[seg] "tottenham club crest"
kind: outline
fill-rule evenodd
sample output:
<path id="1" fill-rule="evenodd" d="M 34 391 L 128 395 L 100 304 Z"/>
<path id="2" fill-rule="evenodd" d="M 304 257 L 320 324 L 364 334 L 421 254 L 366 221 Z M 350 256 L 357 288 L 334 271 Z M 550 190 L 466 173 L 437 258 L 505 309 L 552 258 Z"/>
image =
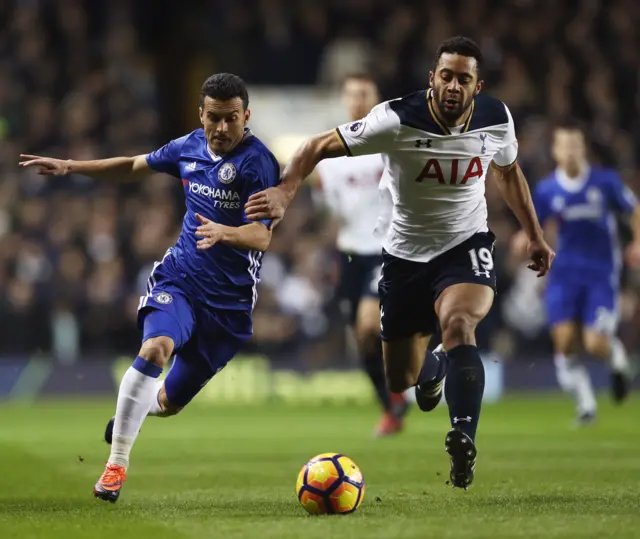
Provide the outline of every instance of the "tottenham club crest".
<path id="1" fill-rule="evenodd" d="M 163 304 L 163 305 L 170 304 L 173 300 L 172 296 L 169 293 L 165 292 L 161 292 L 154 296 L 154 300 L 158 303 Z"/>
<path id="2" fill-rule="evenodd" d="M 218 172 L 218 178 L 221 183 L 225 184 L 229 184 L 235 180 L 236 174 L 236 169 L 234 165 L 230 163 L 224 163 L 220 168 Z"/>

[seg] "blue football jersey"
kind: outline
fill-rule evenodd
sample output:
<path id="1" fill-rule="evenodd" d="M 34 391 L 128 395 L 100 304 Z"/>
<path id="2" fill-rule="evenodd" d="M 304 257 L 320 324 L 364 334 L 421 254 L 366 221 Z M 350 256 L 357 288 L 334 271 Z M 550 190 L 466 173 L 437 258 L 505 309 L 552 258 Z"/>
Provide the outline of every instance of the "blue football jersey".
<path id="1" fill-rule="evenodd" d="M 635 195 L 623 183 L 615 171 L 591 166 L 581 178 L 569 179 L 562 171 L 558 170 L 538 183 L 534 195 L 534 202 L 539 219 L 542 224 L 549 219 L 556 219 L 558 230 L 556 250 L 557 254 L 550 274 L 551 278 L 566 278 L 571 280 L 608 279 L 614 281 L 618 279 L 622 264 L 617 226 L 616 214 L 632 212 L 636 208 L 637 201 Z"/>
<path id="2" fill-rule="evenodd" d="M 196 247 L 198 239 L 194 233 L 200 224 L 195 217 L 197 213 L 217 223 L 233 227 L 239 227 L 251 223 L 245 215 L 244 206 L 250 195 L 275 185 L 279 182 L 279 164 L 274 156 L 261 141 L 247 130 L 245 138 L 230 154 L 216 155 L 210 150 L 202 128 L 170 142 L 161 148 L 147 155 L 147 162 L 153 170 L 169 174 L 182 180 L 186 201 L 186 211 L 180 236 L 175 246 L 169 250 L 162 263 L 162 270 L 170 273 L 177 284 L 195 301 L 216 308 L 251 311 L 257 299 L 257 287 L 263 253 L 256 251 L 244 251 L 219 243 L 206 250 L 199 251 Z M 270 221 L 262 221 L 265 225 L 270 226 Z"/>

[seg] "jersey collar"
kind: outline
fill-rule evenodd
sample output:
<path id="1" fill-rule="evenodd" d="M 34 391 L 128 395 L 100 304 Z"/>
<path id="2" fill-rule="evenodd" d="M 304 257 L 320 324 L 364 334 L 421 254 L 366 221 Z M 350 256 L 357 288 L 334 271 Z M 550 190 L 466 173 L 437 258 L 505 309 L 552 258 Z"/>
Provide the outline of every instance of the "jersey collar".
<path id="1" fill-rule="evenodd" d="M 435 124 L 439 127 L 443 134 L 448 135 L 452 135 L 450 130 L 438 117 L 435 110 L 435 106 L 433 103 L 433 89 L 429 89 L 426 94 L 429 112 Z M 461 133 L 467 132 L 469 128 L 473 114 L 475 105 L 475 98 L 471 105 L 471 110 L 468 117 L 462 126 Z"/>
<path id="2" fill-rule="evenodd" d="M 561 188 L 568 192 L 574 193 L 580 191 L 585 186 L 590 176 L 591 168 L 588 164 L 583 172 L 578 177 L 572 178 L 568 177 L 566 173 L 558 167 L 555 172 L 557 181 Z"/>

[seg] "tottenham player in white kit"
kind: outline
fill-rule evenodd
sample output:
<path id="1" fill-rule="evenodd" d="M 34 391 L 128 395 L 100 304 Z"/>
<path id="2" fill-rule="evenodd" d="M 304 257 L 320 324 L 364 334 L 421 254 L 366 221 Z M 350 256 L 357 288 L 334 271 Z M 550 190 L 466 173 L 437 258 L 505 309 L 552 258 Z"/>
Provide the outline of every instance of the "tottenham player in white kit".
<path id="1" fill-rule="evenodd" d="M 492 254 L 494 238 L 488 228 L 484 183 L 489 165 L 506 201 L 528 236 L 529 268 L 545 276 L 555 255 L 545 240 L 533 206 L 527 182 L 516 161 L 518 145 L 511 115 L 503 102 L 482 94 L 482 53 L 473 40 L 457 36 L 440 44 L 429 79 L 429 89 L 378 105 L 365 118 L 312 138 L 297 151 L 285 170 L 280 184 L 250 197 L 245 209 L 249 219 L 281 218 L 301 182 L 323 158 L 382 153 L 385 164 L 384 180 L 389 182 L 393 203 L 391 220 L 383 240 L 383 266 L 380 292 L 383 351 L 390 391 L 400 392 L 415 385 L 418 404 L 423 411 L 435 408 L 441 397 L 443 380 L 446 374 L 445 397 L 450 411 L 451 428 L 444 443 L 451 460 L 451 484 L 465 489 L 473 482 L 476 460 L 475 438 L 484 387 L 484 369 L 475 341 L 475 327 L 488 313 L 495 295 L 495 274 Z M 427 353 L 429 338 L 439 327 L 446 355 Z"/>
<path id="2" fill-rule="evenodd" d="M 407 403 L 403 393 L 391 393 L 387 386 L 382 355 L 380 331 L 378 286 L 382 266 L 381 241 L 374 233 L 378 219 L 380 191 L 379 183 L 384 171 L 384 164 L 380 153 L 352 158 L 345 157 L 321 161 L 316 168 L 317 175 L 322 191 L 325 204 L 338 222 L 337 248 L 340 256 L 340 281 L 338 287 L 338 296 L 344 313 L 355 334 L 364 369 L 371 381 L 383 410 L 383 415 L 374 433 L 377 437 L 395 434 L 402 429 Z M 379 102 L 379 92 L 376 84 L 370 76 L 363 74 L 352 74 L 345 78 L 342 88 L 342 99 L 352 122 L 361 118 Z"/>

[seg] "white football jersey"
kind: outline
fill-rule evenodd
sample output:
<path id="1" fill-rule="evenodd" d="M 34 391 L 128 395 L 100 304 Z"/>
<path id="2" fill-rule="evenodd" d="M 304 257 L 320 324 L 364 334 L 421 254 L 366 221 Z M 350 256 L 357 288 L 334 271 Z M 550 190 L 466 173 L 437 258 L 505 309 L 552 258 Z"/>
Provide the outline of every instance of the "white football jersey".
<path id="1" fill-rule="evenodd" d="M 382 155 L 376 154 L 350 158 L 346 157 L 322 160 L 316 169 L 320 177 L 325 200 L 329 208 L 341 221 L 337 241 L 337 248 L 344 252 L 365 255 L 381 253 L 381 241 L 374 233 L 379 212 L 379 182 L 384 170 Z"/>
<path id="2" fill-rule="evenodd" d="M 424 90 L 376 106 L 364 119 L 340 126 L 335 130 L 350 156 L 358 156 L 382 153 L 385 167 L 381 185 L 388 188 L 392 206 L 389 220 L 383 216 L 389 210 L 382 207 L 382 216 L 378 222 L 377 232 L 382 238 L 382 247 L 392 255 L 409 260 L 427 262 L 463 242 L 476 233 L 487 231 L 487 211 L 484 182 L 492 159 L 498 166 L 508 166 L 516 160 L 518 148 L 512 116 L 503 102 L 482 93 L 475 97 L 470 115 L 465 124 L 456 128 L 449 128 L 440 122 L 435 113 L 430 90 Z"/>

